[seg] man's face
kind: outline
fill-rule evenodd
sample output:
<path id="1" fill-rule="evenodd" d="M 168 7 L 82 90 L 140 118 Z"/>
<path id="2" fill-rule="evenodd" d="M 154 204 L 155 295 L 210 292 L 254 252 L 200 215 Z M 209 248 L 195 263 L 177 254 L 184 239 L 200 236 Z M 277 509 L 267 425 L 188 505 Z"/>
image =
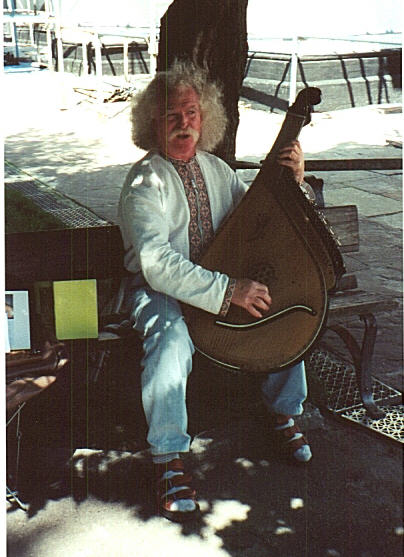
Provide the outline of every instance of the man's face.
<path id="1" fill-rule="evenodd" d="M 189 160 L 195 153 L 196 145 L 200 136 L 201 126 L 201 115 L 198 94 L 191 88 L 176 89 L 168 95 L 167 104 L 161 103 L 159 109 L 159 115 L 156 121 L 157 127 L 157 136 L 159 148 L 166 154 L 174 158 L 184 160 Z"/>

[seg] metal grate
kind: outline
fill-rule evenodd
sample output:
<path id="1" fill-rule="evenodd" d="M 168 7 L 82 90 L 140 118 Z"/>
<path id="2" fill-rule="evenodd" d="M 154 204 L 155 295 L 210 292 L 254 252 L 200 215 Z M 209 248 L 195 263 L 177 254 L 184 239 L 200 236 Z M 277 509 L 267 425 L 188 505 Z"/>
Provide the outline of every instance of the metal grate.
<path id="1" fill-rule="evenodd" d="M 75 209 L 58 209 L 50 211 L 67 225 L 72 228 L 88 227 L 97 226 L 107 225 L 108 222 L 99 218 L 95 215 L 84 208 L 79 207 Z"/>
<path id="2" fill-rule="evenodd" d="M 363 426 L 396 441 L 404 442 L 404 406 L 400 404 L 402 396 L 401 392 L 385 384 L 376 378 L 372 377 L 372 392 L 375 401 L 385 414 L 382 419 L 373 419 L 368 416 L 362 403 L 353 365 L 339 360 L 332 354 L 326 351 L 314 350 L 306 362 L 307 368 L 316 375 L 322 382 L 327 400 L 327 406 L 329 410 L 340 417 Z M 379 405 L 381 402 L 392 405 L 386 406 Z"/>
<path id="3" fill-rule="evenodd" d="M 333 354 L 325 351 L 315 350 L 306 363 L 315 373 L 322 382 L 325 388 L 327 399 L 328 408 L 334 412 L 341 412 L 362 405 L 359 389 L 358 390 L 356 375 L 353 366 L 336 358 Z M 374 400 L 378 402 L 401 397 L 401 392 L 385 384 L 376 378 L 372 378 L 372 389 Z"/>
<path id="4" fill-rule="evenodd" d="M 404 405 L 398 405 L 396 406 L 379 406 L 380 408 L 385 414 L 383 418 L 375 420 L 368 417 L 364 408 L 355 408 L 347 411 L 341 414 L 341 417 L 347 420 L 358 424 L 378 433 L 393 439 L 404 444 Z"/>
<path id="5" fill-rule="evenodd" d="M 9 182 L 6 186 L 23 194 L 46 212 L 54 215 L 58 218 L 67 226 L 73 228 L 83 227 L 100 226 L 109 224 L 107 221 L 99 217 L 94 213 L 85 207 L 79 205 L 72 200 L 62 195 L 54 190 L 51 190 L 44 185 L 34 180 L 25 180 L 21 181 Z"/>

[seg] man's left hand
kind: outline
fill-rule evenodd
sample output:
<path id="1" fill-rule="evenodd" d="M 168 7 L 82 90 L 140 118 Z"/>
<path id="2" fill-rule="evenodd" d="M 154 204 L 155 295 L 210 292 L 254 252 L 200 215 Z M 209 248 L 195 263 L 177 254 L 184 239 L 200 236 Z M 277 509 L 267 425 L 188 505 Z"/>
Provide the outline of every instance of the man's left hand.
<path id="1" fill-rule="evenodd" d="M 288 167 L 292 170 L 295 179 L 297 183 L 302 184 L 304 177 L 304 156 L 299 141 L 294 140 L 287 145 L 283 148 L 279 150 L 277 160 L 280 165 Z"/>

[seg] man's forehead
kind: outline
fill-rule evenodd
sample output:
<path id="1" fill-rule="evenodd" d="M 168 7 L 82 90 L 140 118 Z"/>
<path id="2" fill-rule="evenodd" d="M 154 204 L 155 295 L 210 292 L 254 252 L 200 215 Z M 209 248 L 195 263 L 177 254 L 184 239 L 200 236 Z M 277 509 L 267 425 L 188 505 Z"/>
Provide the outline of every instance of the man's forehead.
<path id="1" fill-rule="evenodd" d="M 159 95 L 159 102 L 160 110 L 163 111 L 185 106 L 189 104 L 195 104 L 199 105 L 199 96 L 193 88 L 189 87 L 185 88 L 181 88 L 175 89 L 166 93 Z"/>

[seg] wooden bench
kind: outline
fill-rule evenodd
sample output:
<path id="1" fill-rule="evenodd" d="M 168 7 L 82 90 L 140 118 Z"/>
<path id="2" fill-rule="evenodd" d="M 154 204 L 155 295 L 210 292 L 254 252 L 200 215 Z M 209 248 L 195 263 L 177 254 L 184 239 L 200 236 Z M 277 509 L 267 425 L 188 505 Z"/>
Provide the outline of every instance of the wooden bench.
<path id="1" fill-rule="evenodd" d="M 8 234 L 6 238 L 6 289 L 32 289 L 33 284 L 38 281 L 72 280 L 91 278 L 97 279 L 98 289 L 100 324 L 99 347 L 132 333 L 123 308 L 124 292 L 121 279 L 126 275 L 123 266 L 123 248 L 119 228 L 115 225 L 31 233 Z M 373 401 L 371 385 L 371 366 L 377 330 L 375 312 L 393 310 L 398 305 L 395 301 L 359 289 L 354 274 L 345 274 L 331 297 L 327 326 L 342 339 L 352 359 L 363 404 L 371 417 L 380 417 L 381 413 Z M 359 227 L 357 207 L 353 205 L 338 207 L 325 207 L 322 194 L 323 180 L 312 177 L 308 179 L 316 194 L 316 200 L 340 241 L 342 253 L 350 253 L 359 251 Z M 354 338 L 345 322 L 356 317 L 364 322 L 364 332 L 360 343 Z M 100 367 L 103 360 L 100 347 Z"/>

